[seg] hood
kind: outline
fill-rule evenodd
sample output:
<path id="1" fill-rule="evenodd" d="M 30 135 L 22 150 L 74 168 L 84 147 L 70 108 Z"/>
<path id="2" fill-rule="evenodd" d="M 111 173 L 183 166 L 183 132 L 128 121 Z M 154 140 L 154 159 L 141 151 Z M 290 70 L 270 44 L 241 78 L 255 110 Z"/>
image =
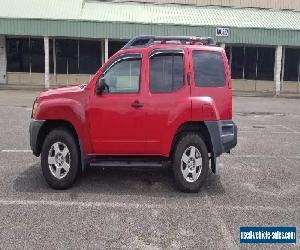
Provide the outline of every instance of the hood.
<path id="1" fill-rule="evenodd" d="M 87 84 L 82 84 L 78 85 L 73 85 L 71 86 L 58 88 L 54 89 L 50 89 L 46 91 L 40 93 L 40 94 L 38 98 L 44 98 L 58 96 L 66 95 L 71 94 L 75 94 L 79 92 L 83 92 Z"/>

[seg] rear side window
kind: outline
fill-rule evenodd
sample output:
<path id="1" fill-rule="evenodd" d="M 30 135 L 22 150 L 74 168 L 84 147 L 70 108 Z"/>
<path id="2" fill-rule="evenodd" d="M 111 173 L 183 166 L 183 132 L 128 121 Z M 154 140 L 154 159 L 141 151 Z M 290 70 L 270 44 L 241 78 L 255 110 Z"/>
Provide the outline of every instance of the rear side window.
<path id="1" fill-rule="evenodd" d="M 180 88 L 184 85 L 184 71 L 183 54 L 169 54 L 161 54 L 153 55 L 150 59 L 150 92 L 155 93 L 172 92 Z"/>
<path id="2" fill-rule="evenodd" d="M 194 51 L 193 54 L 194 73 L 196 86 L 201 87 L 221 87 L 225 85 L 226 81 L 224 65 L 223 59 L 220 53 L 216 52 L 204 51 Z"/>

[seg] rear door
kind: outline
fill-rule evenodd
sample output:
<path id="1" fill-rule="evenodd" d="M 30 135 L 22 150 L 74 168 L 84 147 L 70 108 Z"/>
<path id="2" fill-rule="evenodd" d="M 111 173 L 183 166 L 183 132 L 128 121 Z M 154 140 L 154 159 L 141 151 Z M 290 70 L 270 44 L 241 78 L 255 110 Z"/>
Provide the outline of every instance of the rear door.
<path id="1" fill-rule="evenodd" d="M 145 153 L 149 155 L 161 155 L 168 156 L 174 133 L 180 124 L 191 119 L 190 87 L 187 83 L 186 74 L 187 76 L 188 62 L 185 56 L 185 49 L 155 49 L 149 51 L 147 63 L 147 84 L 147 97 L 145 103 L 146 119 L 145 128 L 147 140 Z"/>
<path id="2" fill-rule="evenodd" d="M 191 93 L 192 99 L 192 112 L 193 120 L 199 120 L 222 119 L 224 120 L 231 119 L 232 114 L 232 93 L 230 79 L 230 73 L 227 58 L 224 50 L 219 49 L 215 50 L 211 50 L 208 48 L 203 47 L 203 50 L 193 49 L 190 54 L 192 75 Z M 217 112 L 217 117 L 211 114 L 214 112 L 214 107 Z M 202 103 L 206 102 L 206 104 Z"/>

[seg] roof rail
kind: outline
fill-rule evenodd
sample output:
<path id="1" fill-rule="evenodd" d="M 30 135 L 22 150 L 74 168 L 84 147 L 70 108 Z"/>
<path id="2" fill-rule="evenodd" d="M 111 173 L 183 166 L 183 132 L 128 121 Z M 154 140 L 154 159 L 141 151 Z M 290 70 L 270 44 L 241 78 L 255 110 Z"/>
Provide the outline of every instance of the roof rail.
<path id="1" fill-rule="evenodd" d="M 123 48 L 123 49 L 127 48 L 140 47 L 146 47 L 154 43 L 159 43 L 164 44 L 168 42 L 176 41 L 180 43 L 180 44 L 189 45 L 197 44 L 204 45 L 215 45 L 213 38 L 209 37 L 204 37 L 184 36 L 139 36 L 132 38 Z"/>

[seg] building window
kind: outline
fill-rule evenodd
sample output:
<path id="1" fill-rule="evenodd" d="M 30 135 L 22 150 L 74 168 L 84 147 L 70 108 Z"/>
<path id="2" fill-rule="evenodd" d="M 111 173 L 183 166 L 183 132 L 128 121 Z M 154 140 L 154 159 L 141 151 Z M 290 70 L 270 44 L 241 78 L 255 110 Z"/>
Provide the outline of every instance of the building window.
<path id="1" fill-rule="evenodd" d="M 203 51 L 194 51 L 193 53 L 194 75 L 195 81 L 197 87 L 221 87 L 225 85 L 226 81 L 224 64 L 223 59 L 220 53 Z"/>
<path id="2" fill-rule="evenodd" d="M 285 51 L 284 77 L 284 81 L 298 81 L 299 79 L 299 65 L 300 53 L 300 49 L 286 48 Z"/>
<path id="3" fill-rule="evenodd" d="M 171 54 L 165 53 L 167 54 L 159 54 L 155 55 L 150 58 L 150 89 L 152 93 L 172 92 L 180 88 L 184 85 L 184 71 L 183 54 Z"/>
<path id="4" fill-rule="evenodd" d="M 42 39 L 30 39 L 30 46 L 31 68 L 31 72 L 36 73 L 43 73 L 45 69 L 45 61 L 44 44 L 44 40 Z"/>
<path id="5" fill-rule="evenodd" d="M 53 39 L 49 39 L 49 73 L 52 74 L 54 73 L 54 62 L 53 53 L 53 49 L 55 45 L 54 42 L 56 41 Z"/>
<path id="6" fill-rule="evenodd" d="M 263 80 L 274 81 L 274 74 L 275 52 L 275 48 L 257 47 L 232 47 L 231 52 L 231 68 L 232 78 L 235 79 L 259 80 Z"/>
<path id="7" fill-rule="evenodd" d="M 109 41 L 108 52 L 108 57 L 110 57 L 120 50 L 127 42 L 128 41 Z"/>
<path id="8" fill-rule="evenodd" d="M 258 48 L 258 52 L 257 69 L 257 80 L 264 80 L 273 81 L 274 79 L 274 74 L 275 54 L 275 48 L 268 48 L 260 47 L 262 48 Z"/>
<path id="9" fill-rule="evenodd" d="M 29 39 L 21 38 L 8 38 L 6 39 L 7 59 L 7 71 L 10 72 L 30 72 L 30 50 Z"/>
<path id="10" fill-rule="evenodd" d="M 231 63 L 231 74 L 233 79 L 243 79 L 244 77 L 243 69 L 244 61 L 244 48 L 242 47 L 232 47 L 232 53 L 231 58 L 232 56 Z"/>
<path id="11" fill-rule="evenodd" d="M 97 71 L 101 64 L 101 45 L 100 41 L 95 41 L 67 39 L 55 39 L 56 73 L 61 74 L 93 74 Z M 6 42 L 7 56 L 7 72 L 21 72 L 44 73 L 45 67 L 44 38 L 7 38 Z M 50 73 L 54 73 L 53 46 L 54 48 L 53 39 L 49 39 L 49 59 Z"/>
<path id="12" fill-rule="evenodd" d="M 98 70 L 101 65 L 101 43 L 97 41 L 80 40 L 79 43 L 79 73 L 82 74 L 94 74 Z"/>
<path id="13" fill-rule="evenodd" d="M 225 49 L 226 54 L 228 61 L 228 63 L 231 69 L 231 51 L 232 47 L 228 46 L 226 46 Z"/>
<path id="14" fill-rule="evenodd" d="M 93 74 L 97 71 L 101 64 L 101 42 L 97 41 L 79 40 L 65 39 L 55 39 L 56 49 L 56 72 L 60 74 Z"/>
<path id="15" fill-rule="evenodd" d="M 79 47 L 78 40 L 69 40 L 67 44 L 68 44 L 68 48 L 65 51 L 65 55 L 67 56 L 68 70 L 68 74 L 78 74 L 79 72 L 79 55 L 78 49 Z"/>
<path id="16" fill-rule="evenodd" d="M 55 42 L 56 63 L 56 73 L 63 74 L 67 74 L 67 57 L 65 52 L 64 50 L 66 46 L 67 48 L 67 42 L 64 42 L 67 40 L 62 40 L 56 39 Z"/>
<path id="17" fill-rule="evenodd" d="M 78 40 L 66 39 L 57 39 L 55 40 L 56 52 L 56 72 L 60 74 L 76 74 L 79 72 L 78 57 Z"/>
<path id="18" fill-rule="evenodd" d="M 257 72 L 257 48 L 253 47 L 245 47 L 244 67 L 244 79 L 253 80 L 257 79 L 256 78 Z"/>
<path id="19" fill-rule="evenodd" d="M 39 38 L 7 38 L 7 72 L 22 72 L 43 73 L 44 71 L 44 43 L 43 39 Z"/>

